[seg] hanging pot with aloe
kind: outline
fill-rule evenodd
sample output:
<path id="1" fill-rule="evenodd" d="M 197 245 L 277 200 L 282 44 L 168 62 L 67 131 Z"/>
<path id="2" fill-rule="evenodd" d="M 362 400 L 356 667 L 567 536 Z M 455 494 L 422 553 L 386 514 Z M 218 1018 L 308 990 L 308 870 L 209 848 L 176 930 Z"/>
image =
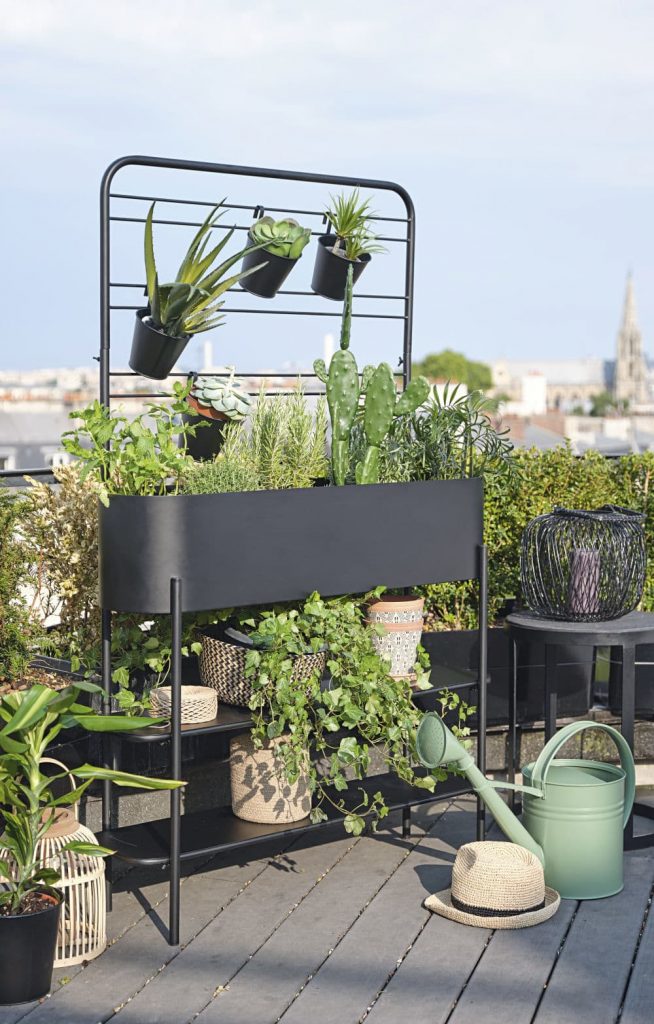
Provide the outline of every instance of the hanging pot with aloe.
<path id="1" fill-rule="evenodd" d="M 321 296 L 337 301 L 344 301 L 348 270 L 351 268 L 355 284 L 374 254 L 386 251 L 376 241 L 377 236 L 370 230 L 370 221 L 376 216 L 370 209 L 370 199 L 361 201 L 359 189 L 355 189 L 349 196 L 342 195 L 332 198 L 331 206 L 326 210 L 324 215 L 331 228 L 330 232 L 319 237 L 312 282 L 312 290 Z"/>
<path id="2" fill-rule="evenodd" d="M 224 304 L 223 294 L 242 279 L 265 264 L 262 258 L 254 267 L 226 277 L 227 272 L 244 256 L 244 248 L 216 266 L 216 261 L 234 233 L 234 228 L 230 229 L 218 244 L 207 251 L 213 230 L 223 212 L 217 213 L 220 204 L 214 207 L 195 235 L 173 281 L 160 285 L 154 252 L 153 233 L 154 202 L 146 218 L 144 243 L 148 306 L 137 311 L 129 365 L 132 370 L 149 378 L 161 380 L 168 376 L 193 336 L 219 326 L 224 319 L 221 309 Z M 262 248 L 261 243 L 249 246 L 257 250 Z"/>
<path id="3" fill-rule="evenodd" d="M 243 258 L 242 271 L 249 273 L 241 282 L 241 287 L 251 293 L 264 298 L 274 297 L 301 257 L 304 249 L 310 240 L 311 232 L 309 228 L 303 228 L 298 222 L 291 218 L 276 221 L 268 216 L 263 216 L 254 222 L 249 231 L 249 239 L 250 247 Z M 263 252 L 258 252 L 259 247 L 263 247 Z M 262 265 L 262 256 L 267 261 Z"/>

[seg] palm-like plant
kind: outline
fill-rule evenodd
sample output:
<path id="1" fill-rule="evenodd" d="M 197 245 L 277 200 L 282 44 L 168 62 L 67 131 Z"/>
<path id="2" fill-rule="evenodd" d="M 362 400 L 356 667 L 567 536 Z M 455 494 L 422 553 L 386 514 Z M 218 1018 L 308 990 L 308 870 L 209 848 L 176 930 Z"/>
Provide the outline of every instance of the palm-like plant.
<path id="1" fill-rule="evenodd" d="M 377 236 L 370 231 L 369 221 L 377 215 L 370 209 L 370 199 L 361 200 L 358 187 L 348 196 L 342 194 L 331 198 L 332 204 L 325 214 L 337 237 L 335 251 L 342 247 L 346 258 L 350 260 L 357 260 L 362 254 L 371 254 L 386 251 L 376 241 Z"/>
<path id="2" fill-rule="evenodd" d="M 228 277 L 224 275 L 250 250 L 263 248 L 266 242 L 247 246 L 215 267 L 216 260 L 233 235 L 235 228 L 230 229 L 219 243 L 207 252 L 211 234 L 223 212 L 217 213 L 221 204 L 214 207 L 195 235 L 172 283 L 160 284 L 155 260 L 153 238 L 153 217 L 156 203 L 152 203 L 146 219 L 144 244 L 146 279 L 152 326 L 171 337 L 178 338 L 207 331 L 221 324 L 225 316 L 219 312 L 225 302 L 221 297 L 228 289 L 266 264 L 265 260 L 256 266 Z"/>
<path id="3" fill-rule="evenodd" d="M 54 823 L 58 808 L 76 803 L 94 779 L 107 779 L 118 785 L 151 790 L 172 789 L 184 784 L 178 781 L 143 777 L 87 764 L 53 776 L 45 775 L 41 767 L 47 748 L 64 728 L 79 725 L 90 731 L 125 731 L 140 727 L 139 719 L 113 715 L 98 715 L 78 700 L 80 689 L 99 693 L 99 686 L 82 681 L 60 692 L 36 684 L 29 690 L 5 694 L 0 699 L 0 811 L 4 820 L 4 831 L 0 837 L 0 911 L 19 916 L 28 894 L 55 886 L 60 878 L 56 865 L 44 862 L 40 855 L 39 843 Z M 91 843 L 70 842 L 63 849 L 91 856 L 108 856 L 114 851 Z M 55 796 L 54 785 L 61 779 L 71 779 L 75 784 L 71 791 Z"/>

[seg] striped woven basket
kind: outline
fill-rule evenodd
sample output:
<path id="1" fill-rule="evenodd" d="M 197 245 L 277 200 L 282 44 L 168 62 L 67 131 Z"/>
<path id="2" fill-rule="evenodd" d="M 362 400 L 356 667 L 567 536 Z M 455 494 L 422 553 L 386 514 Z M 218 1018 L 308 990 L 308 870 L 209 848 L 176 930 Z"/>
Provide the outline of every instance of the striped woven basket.
<path id="1" fill-rule="evenodd" d="M 248 648 L 205 633 L 201 638 L 202 648 L 199 660 L 200 676 L 203 684 L 216 690 L 220 701 L 227 704 L 245 706 L 249 703 L 252 693 L 251 682 L 245 675 L 245 665 Z M 293 681 L 302 681 L 318 673 L 322 675 L 326 665 L 326 651 L 296 656 L 292 676 Z"/>

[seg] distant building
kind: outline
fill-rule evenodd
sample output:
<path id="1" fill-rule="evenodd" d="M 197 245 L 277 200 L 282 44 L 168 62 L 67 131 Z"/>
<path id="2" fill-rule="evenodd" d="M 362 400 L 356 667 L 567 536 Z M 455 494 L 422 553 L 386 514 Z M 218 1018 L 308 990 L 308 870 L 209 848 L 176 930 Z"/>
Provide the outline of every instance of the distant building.
<path id="1" fill-rule="evenodd" d="M 648 385 L 648 372 L 642 348 L 642 336 L 637 322 L 633 282 L 630 274 L 627 280 L 622 322 L 617 339 L 617 355 L 613 383 L 613 394 L 616 402 L 625 403 L 631 408 L 644 405 L 651 401 Z"/>
<path id="2" fill-rule="evenodd" d="M 542 391 L 544 386 L 547 409 L 567 410 L 584 405 L 595 395 L 607 389 L 612 366 L 606 361 L 598 358 L 588 358 L 568 360 L 543 360 L 536 358 L 531 360 L 501 360 L 492 364 L 493 384 L 496 394 L 506 394 L 510 401 L 520 403 L 534 400 L 534 390 Z M 537 384 L 534 380 L 536 374 L 542 378 Z"/>
<path id="3" fill-rule="evenodd" d="M 41 410 L 36 404 L 28 411 L 18 408 L 12 409 L 4 405 L 0 410 L 0 469 L 6 470 L 43 468 L 58 465 L 68 461 L 69 457 L 62 449 L 60 441 L 61 434 L 72 427 L 70 419 L 65 411 L 53 411 L 47 408 Z"/>

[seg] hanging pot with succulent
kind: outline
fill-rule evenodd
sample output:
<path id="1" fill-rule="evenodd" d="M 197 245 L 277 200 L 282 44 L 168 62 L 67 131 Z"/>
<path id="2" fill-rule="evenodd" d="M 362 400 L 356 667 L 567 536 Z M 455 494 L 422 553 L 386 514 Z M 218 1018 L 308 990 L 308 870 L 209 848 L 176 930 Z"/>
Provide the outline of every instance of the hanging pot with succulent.
<path id="1" fill-rule="evenodd" d="M 309 228 L 304 228 L 291 218 L 275 221 L 270 216 L 263 216 L 254 222 L 249 231 L 250 249 L 246 252 L 242 266 L 243 271 L 253 271 L 241 283 L 241 287 L 253 294 L 265 298 L 273 298 L 300 258 L 304 249 L 310 240 L 311 232 Z M 261 265 L 262 254 L 255 249 L 262 245 L 266 260 L 265 265 Z"/>
<path id="2" fill-rule="evenodd" d="M 376 235 L 370 231 L 369 222 L 376 216 L 370 209 L 370 199 L 361 201 L 359 189 L 355 189 L 350 196 L 341 195 L 332 199 L 332 204 L 324 213 L 332 231 L 318 238 L 318 247 L 312 281 L 312 290 L 321 296 L 337 301 L 344 301 L 348 267 L 352 268 L 354 283 L 358 280 L 373 254 L 385 251 L 376 241 Z"/>
<path id="3" fill-rule="evenodd" d="M 234 366 L 226 367 L 229 373 L 229 378 L 218 375 L 196 375 L 191 390 L 186 400 L 190 410 L 183 418 L 185 422 L 196 424 L 197 428 L 193 434 L 187 434 L 185 440 L 187 452 L 194 460 L 209 460 L 215 458 L 222 446 L 225 429 L 229 423 L 241 423 L 253 409 L 253 400 L 246 390 L 244 381 L 234 376 Z"/>
<path id="4" fill-rule="evenodd" d="M 264 259 L 251 268 L 226 277 L 226 273 L 242 258 L 246 250 L 241 250 L 215 267 L 216 260 L 233 235 L 233 227 L 213 249 L 206 253 L 211 234 L 222 214 L 216 214 L 220 204 L 214 207 L 195 235 L 174 280 L 166 284 L 160 284 L 154 255 L 153 230 L 154 202 L 146 218 L 144 245 L 148 306 L 137 311 L 129 364 L 131 369 L 144 376 L 159 380 L 166 379 L 193 335 L 210 330 L 223 322 L 225 315 L 219 312 L 224 304 L 223 293 L 264 264 Z M 260 249 L 264 245 L 252 243 L 249 248 Z"/>

